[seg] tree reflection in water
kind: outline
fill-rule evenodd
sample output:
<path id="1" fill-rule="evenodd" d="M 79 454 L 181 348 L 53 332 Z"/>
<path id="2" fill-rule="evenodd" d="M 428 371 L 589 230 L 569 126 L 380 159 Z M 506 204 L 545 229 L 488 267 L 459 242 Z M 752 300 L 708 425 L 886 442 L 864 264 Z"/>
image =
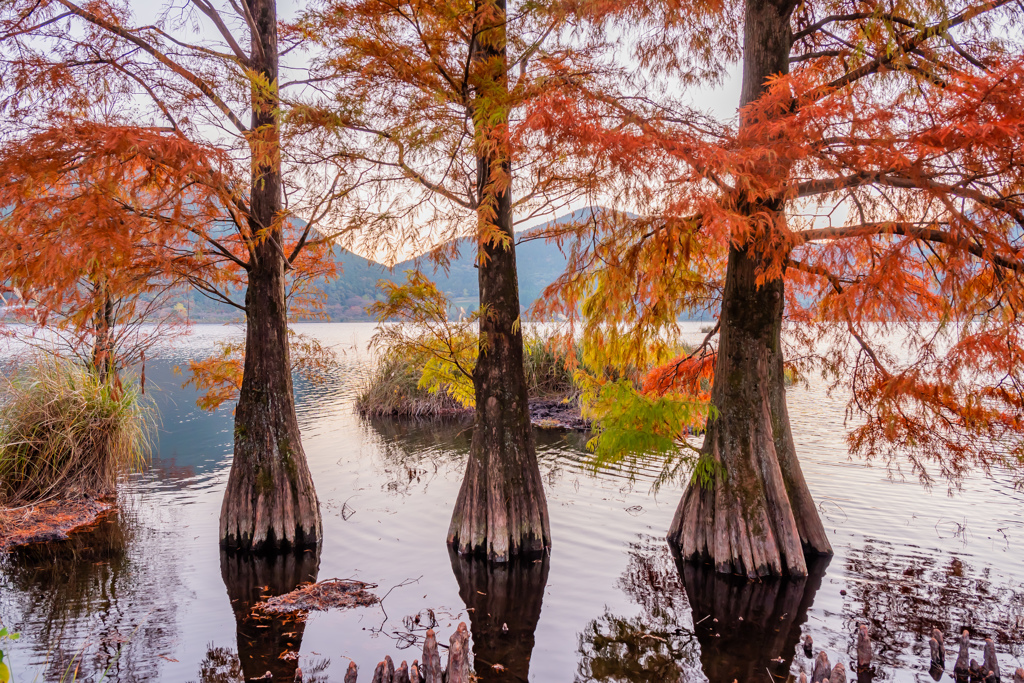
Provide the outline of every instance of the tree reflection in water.
<path id="1" fill-rule="evenodd" d="M 469 613 L 473 646 L 475 673 L 479 681 L 527 681 L 531 657 L 535 642 L 535 632 L 540 615 L 549 569 L 549 558 L 523 559 L 501 564 L 488 563 L 479 559 L 460 555 L 449 549 L 452 568 L 458 582 L 460 595 Z"/>
<path id="2" fill-rule="evenodd" d="M 319 568 L 319 550 L 309 550 L 270 556 L 255 556 L 251 554 L 221 551 L 221 571 L 236 620 L 237 654 L 225 648 L 210 646 L 200 667 L 199 680 L 205 683 L 229 683 L 261 677 L 270 671 L 275 681 L 293 681 L 298 665 L 298 655 L 305 626 L 305 612 L 284 615 L 254 614 L 252 608 L 258 602 L 267 598 L 290 592 L 303 583 L 316 582 Z M 308 675 L 304 680 L 316 680 Z"/>
<path id="3" fill-rule="evenodd" d="M 971 632 L 973 656 L 979 659 L 985 637 L 992 638 L 1000 655 L 1011 655 L 1018 666 L 1024 651 L 1024 593 L 993 573 L 992 567 L 976 569 L 964 559 L 936 554 L 901 555 L 886 543 L 872 540 L 860 547 L 850 549 L 846 561 L 847 574 L 858 579 L 847 584 L 848 594 L 843 607 L 843 630 L 852 633 L 858 623 L 868 624 L 875 651 L 877 680 L 889 679 L 893 670 L 902 667 L 927 669 L 929 656 L 928 639 L 933 628 L 939 628 L 946 636 L 947 664 L 951 667 L 957 651 L 956 635 L 966 628 Z M 853 653 L 852 641 L 838 646 Z M 1004 670 L 1010 662 L 1004 660 Z"/>
<path id="4" fill-rule="evenodd" d="M 607 613 L 589 624 L 580 637 L 580 660 L 576 680 L 643 683 L 708 680 L 712 683 L 760 680 L 767 675 L 766 669 L 780 680 L 787 678 L 807 612 L 822 581 L 827 560 L 811 564 L 811 575 L 806 579 L 752 582 L 736 577 L 718 575 L 710 566 L 681 562 L 660 539 L 650 539 L 632 546 L 629 565 L 618 585 L 641 607 L 641 614 L 632 618 Z"/>
<path id="5" fill-rule="evenodd" d="M 701 679 L 698 662 L 699 648 L 697 640 L 691 628 L 690 607 L 676 564 L 663 540 L 645 537 L 642 541 L 631 545 L 627 569 L 617 584 L 642 610 L 636 617 L 619 616 L 608 612 L 589 623 L 579 637 L 579 662 L 575 679 L 579 683 L 593 681 L 644 683 L 672 683 Z"/>
<path id="6" fill-rule="evenodd" d="M 696 634 L 701 646 L 701 659 L 706 676 L 711 683 L 730 683 L 734 680 L 744 681 L 765 680 L 768 671 L 779 681 L 789 677 L 802 629 L 831 557 L 808 558 L 808 576 L 803 578 L 768 579 L 752 582 L 742 577 L 718 574 L 712 566 L 682 562 L 677 556 L 677 562 L 691 605 Z"/>
<path id="7" fill-rule="evenodd" d="M 370 443 L 376 443 L 376 447 L 370 451 L 372 456 L 379 459 L 378 474 L 383 475 L 387 490 L 403 496 L 418 487 L 425 490 L 433 478 L 446 469 L 461 479 L 470 447 L 473 424 L 472 419 L 464 416 L 456 416 L 447 419 L 425 420 L 413 418 L 362 418 L 361 423 Z M 553 485 L 567 468 L 583 469 L 588 458 L 585 446 L 589 438 L 589 433 L 549 429 L 535 429 L 535 444 L 539 463 L 547 485 Z"/>
<path id="8" fill-rule="evenodd" d="M 176 637 L 175 601 L 169 597 L 183 588 L 173 565 L 140 561 L 158 533 L 139 525 L 131 509 L 120 508 L 103 516 L 95 526 L 72 534 L 68 540 L 31 545 L 15 549 L 0 562 L 4 619 L 23 633 L 19 645 L 29 652 L 32 662 L 46 662 L 37 680 L 54 681 L 66 679 L 69 671 L 76 671 L 77 681 L 107 679 L 129 682 L 155 679 L 159 673 L 157 656 L 169 652 Z"/>

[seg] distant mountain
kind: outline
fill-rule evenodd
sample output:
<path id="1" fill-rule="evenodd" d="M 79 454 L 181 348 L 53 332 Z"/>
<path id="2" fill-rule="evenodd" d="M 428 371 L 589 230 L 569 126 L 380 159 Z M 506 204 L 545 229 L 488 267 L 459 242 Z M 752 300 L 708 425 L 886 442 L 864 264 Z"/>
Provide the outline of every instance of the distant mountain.
<path id="1" fill-rule="evenodd" d="M 475 261 L 476 251 L 471 239 L 459 239 L 459 256 L 451 261 L 447 273 L 441 270 L 434 272 L 434 267 L 425 256 L 399 263 L 391 269 L 339 247 L 334 250 L 339 273 L 337 278 L 319 285 L 326 295 L 324 311 L 333 322 L 364 321 L 372 320 L 364 309 L 383 297 L 377 283 L 381 280 L 399 282 L 403 280 L 405 271 L 418 267 L 433 280 L 454 306 L 470 312 L 478 307 L 479 290 Z M 530 306 L 565 269 L 568 261 L 558 248 L 542 239 L 518 243 L 516 251 L 521 303 L 524 309 Z M 218 304 L 192 292 L 189 298 L 190 318 L 195 322 L 222 322 L 238 319 L 237 311 L 227 305 Z M 557 219 L 547 226 L 583 219 L 593 209 L 582 209 Z M 531 231 L 527 230 L 516 235 L 520 239 Z"/>

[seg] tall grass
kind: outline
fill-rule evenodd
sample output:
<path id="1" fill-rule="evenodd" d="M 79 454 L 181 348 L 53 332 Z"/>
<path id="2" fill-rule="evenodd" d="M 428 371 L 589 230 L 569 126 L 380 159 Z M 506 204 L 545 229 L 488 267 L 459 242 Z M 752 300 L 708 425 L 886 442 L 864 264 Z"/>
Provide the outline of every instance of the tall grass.
<path id="1" fill-rule="evenodd" d="M 573 341 L 571 348 L 567 348 L 565 341 L 561 339 L 548 339 L 541 336 L 529 335 L 524 341 L 524 365 L 529 396 L 533 398 L 575 398 L 579 393 L 573 377 L 574 368 L 582 363 L 582 348 L 579 341 Z"/>
<path id="2" fill-rule="evenodd" d="M 438 417 L 466 413 L 467 409 L 445 391 L 433 393 L 419 385 L 426 359 L 395 349 L 388 349 L 382 356 L 357 397 L 356 406 L 360 413 L 374 417 L 396 416 L 415 417 Z"/>
<path id="3" fill-rule="evenodd" d="M 436 417 L 463 414 L 471 411 L 445 390 L 434 392 L 420 385 L 427 359 L 403 347 L 392 347 L 384 352 L 357 398 L 356 406 L 360 413 L 370 416 Z M 524 340 L 524 367 L 529 398 L 574 398 L 579 394 L 573 379 L 572 353 L 579 361 L 581 352 L 578 343 L 570 350 L 562 342 L 531 335 Z"/>
<path id="4" fill-rule="evenodd" d="M 0 505 L 9 507 L 30 504 L 54 498 L 87 495 L 94 497 L 113 493 L 118 480 L 124 473 L 140 469 L 148 457 L 155 416 L 152 404 L 141 395 L 137 386 L 106 383 L 78 363 L 48 354 L 39 354 L 20 367 L 11 378 L 0 384 Z"/>

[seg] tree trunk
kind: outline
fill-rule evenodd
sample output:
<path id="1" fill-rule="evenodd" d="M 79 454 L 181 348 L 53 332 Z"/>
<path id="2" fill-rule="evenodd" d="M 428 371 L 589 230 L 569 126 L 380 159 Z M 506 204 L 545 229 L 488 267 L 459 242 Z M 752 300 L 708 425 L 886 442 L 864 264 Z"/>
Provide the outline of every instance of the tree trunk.
<path id="1" fill-rule="evenodd" d="M 281 220 L 282 198 L 280 150 L 275 98 L 254 88 L 251 132 L 253 153 L 249 221 L 251 234 L 265 236 L 254 241 L 245 302 L 247 323 L 243 378 L 235 414 L 234 457 L 221 513 L 220 536 L 221 546 L 261 552 L 319 545 L 322 535 L 319 505 L 301 442 L 295 408 L 288 346 L 287 309 Z M 278 70 L 276 2 L 272 0 L 247 0 L 256 28 L 250 55 L 255 69 L 276 89 Z"/>
<path id="2" fill-rule="evenodd" d="M 507 85 L 507 56 L 504 31 L 505 1 L 495 0 L 501 21 L 481 29 L 474 61 L 478 68 L 474 116 L 478 148 L 484 152 L 478 157 L 477 185 L 479 202 L 478 273 L 480 296 L 479 353 L 473 376 L 476 405 L 475 423 L 467 469 L 457 500 L 447 540 L 459 553 L 481 555 L 501 563 L 520 553 L 540 553 L 551 546 L 547 506 L 537 459 L 528 408 L 512 216 L 510 183 L 511 163 L 506 145 L 488 143 L 501 140 L 504 126 L 494 124 L 494 107 L 501 107 L 497 117 L 507 122 L 507 106 L 494 94 Z"/>
<path id="3" fill-rule="evenodd" d="M 757 276 L 770 262 L 763 246 L 748 240 L 747 244 L 730 246 L 723 298 L 719 350 L 711 399 L 719 414 L 708 422 L 702 454 L 720 466 L 714 480 L 705 487 L 698 481 L 691 482 L 680 503 L 668 535 L 686 560 L 712 560 L 718 572 L 759 576 L 789 574 L 802 577 L 808 573 L 805 553 L 831 554 L 831 548 L 797 460 L 786 407 L 781 337 L 784 303 L 784 282 L 780 279 L 757 284 Z M 755 101 L 764 91 L 767 77 L 788 71 L 791 3 L 748 0 L 746 8 L 743 81 L 741 107 Z M 754 221 L 772 225 L 784 220 L 782 199 L 761 197 L 739 202 L 738 210 Z M 779 165 L 757 170 L 784 179 L 787 168 Z M 740 128 L 749 128 L 757 122 L 743 119 Z"/>
<path id="4" fill-rule="evenodd" d="M 92 365 L 101 382 L 105 383 L 110 379 L 116 376 L 116 364 L 113 334 L 114 322 L 114 302 L 105 281 L 101 280 L 93 284 L 93 292 L 99 303 L 93 317 L 93 338 Z"/>

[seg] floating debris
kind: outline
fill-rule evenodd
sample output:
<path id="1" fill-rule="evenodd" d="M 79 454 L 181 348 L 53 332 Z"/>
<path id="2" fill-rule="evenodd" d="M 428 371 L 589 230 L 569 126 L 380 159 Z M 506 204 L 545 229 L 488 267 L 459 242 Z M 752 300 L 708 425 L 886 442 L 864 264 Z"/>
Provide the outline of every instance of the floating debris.
<path id="1" fill-rule="evenodd" d="M 113 508 L 113 502 L 84 497 L 80 498 L 47 501 L 39 504 L 16 509 L 0 508 L 0 552 L 12 547 L 36 543 L 67 540 L 71 532 L 90 526 L 97 521 L 102 514 Z"/>
<path id="2" fill-rule="evenodd" d="M 354 607 L 371 606 L 379 602 L 379 598 L 367 590 L 378 587 L 377 585 L 354 580 L 345 580 L 334 578 L 300 587 L 289 593 L 270 598 L 256 605 L 254 609 L 271 614 L 285 614 L 303 611 L 326 611 L 333 608 L 345 609 Z"/>

